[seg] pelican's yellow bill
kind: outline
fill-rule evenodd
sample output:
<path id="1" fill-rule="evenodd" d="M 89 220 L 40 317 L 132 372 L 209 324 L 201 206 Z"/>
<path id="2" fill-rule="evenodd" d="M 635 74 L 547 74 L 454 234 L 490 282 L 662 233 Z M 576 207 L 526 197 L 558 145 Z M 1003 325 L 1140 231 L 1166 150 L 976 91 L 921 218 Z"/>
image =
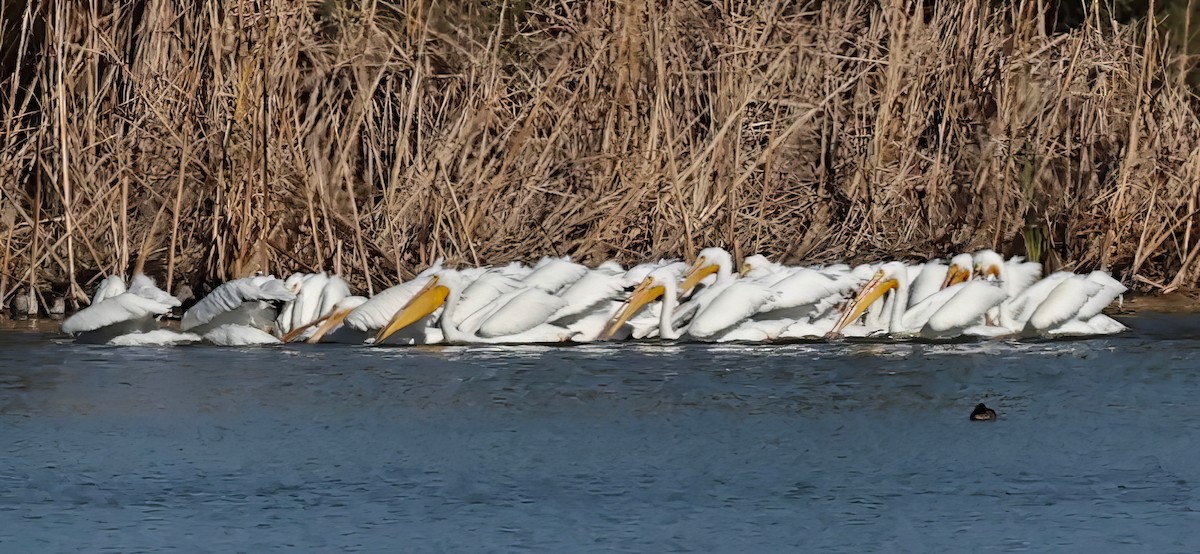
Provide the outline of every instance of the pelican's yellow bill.
<path id="1" fill-rule="evenodd" d="M 450 290 L 445 286 L 438 284 L 438 277 L 435 276 L 400 310 L 394 316 L 387 326 L 378 333 L 375 339 L 375 345 L 380 344 L 394 333 L 424 318 L 432 313 L 445 302 Z"/>
<path id="2" fill-rule="evenodd" d="M 834 327 L 827 336 L 831 338 L 837 336 L 848 326 L 864 313 L 871 305 L 885 294 L 899 285 L 898 281 L 894 278 L 883 280 L 881 271 L 867 284 L 857 298 L 850 302 Z"/>
<path id="3" fill-rule="evenodd" d="M 707 264 L 705 257 L 701 256 L 690 269 L 680 286 L 680 296 L 685 295 L 694 288 L 706 277 L 718 271 L 718 266 L 715 264 Z"/>
<path id="4" fill-rule="evenodd" d="M 313 321 L 293 329 L 281 337 L 281 342 L 285 344 L 291 342 L 301 335 L 304 331 L 313 326 L 320 324 L 329 318 L 329 313 Z"/>
<path id="5" fill-rule="evenodd" d="M 646 278 L 634 291 L 629 299 L 618 313 L 608 323 L 600 336 L 600 340 L 607 340 L 613 337 L 619 329 L 645 305 L 662 296 L 665 292 L 665 288 L 661 285 L 653 285 L 653 278 Z"/>
<path id="6" fill-rule="evenodd" d="M 947 274 L 942 284 L 943 289 L 968 280 L 971 275 L 970 271 L 953 264 L 947 268 Z"/>
<path id="7" fill-rule="evenodd" d="M 337 326 L 342 323 L 352 310 L 352 309 L 335 310 L 330 316 L 326 317 L 314 333 L 306 342 L 309 344 L 318 344 L 322 338 Z"/>

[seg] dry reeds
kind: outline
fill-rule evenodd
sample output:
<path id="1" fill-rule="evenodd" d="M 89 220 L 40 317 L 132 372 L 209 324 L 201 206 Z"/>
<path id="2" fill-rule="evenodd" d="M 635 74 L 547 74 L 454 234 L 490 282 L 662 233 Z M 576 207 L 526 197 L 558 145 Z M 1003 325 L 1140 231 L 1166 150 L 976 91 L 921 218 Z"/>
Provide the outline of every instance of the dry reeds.
<path id="1" fill-rule="evenodd" d="M 1154 26 L 1103 21 L 1098 13 L 1070 33 L 1049 34 L 1037 2 L 923 2 L 907 0 L 708 2 L 697 0 L 298 2 L 292 1 L 32 0 L 4 3 L 3 136 L 0 140 L 0 293 L 53 281 L 77 296 L 102 273 L 124 273 L 140 262 L 167 282 L 222 280 L 253 272 L 331 269 L 374 291 L 439 258 L 476 265 L 565 253 L 587 262 L 686 256 L 707 245 L 724 245 L 739 253 L 759 252 L 790 262 L 938 256 L 985 247 L 1047 256 L 1054 264 L 1077 269 L 1106 267 L 1142 289 L 1168 290 L 1200 283 L 1200 134 L 1196 100 Z"/>

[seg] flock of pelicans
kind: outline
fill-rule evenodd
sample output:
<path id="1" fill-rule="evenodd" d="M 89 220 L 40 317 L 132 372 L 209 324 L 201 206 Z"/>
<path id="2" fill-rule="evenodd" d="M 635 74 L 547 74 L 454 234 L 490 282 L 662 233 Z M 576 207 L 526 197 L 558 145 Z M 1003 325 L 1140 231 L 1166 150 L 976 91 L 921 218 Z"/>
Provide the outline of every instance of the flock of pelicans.
<path id="1" fill-rule="evenodd" d="M 127 284 L 119 275 L 106 278 L 100 285 L 91 305 L 65 320 L 61 329 L 81 342 L 121 345 L 157 345 L 199 342 L 233 346 L 285 343 L 292 341 L 391 344 L 550 343 L 637 339 L 682 340 L 717 342 L 878 336 L 948 338 L 966 335 L 984 337 L 1075 336 L 1118 333 L 1126 327 L 1101 312 L 1127 289 L 1104 271 L 1083 275 L 1060 271 L 1042 278 L 1040 264 L 1004 258 L 990 250 L 919 264 L 891 262 L 853 266 L 793 267 L 771 262 L 763 256 L 749 256 L 736 272 L 731 254 L 721 248 L 707 248 L 690 264 L 667 260 L 624 268 L 612 261 L 592 268 L 561 258 L 544 258 L 535 265 L 450 269 L 438 263 L 410 280 L 368 298 L 352 295 L 347 283 L 335 275 L 298 273 L 283 279 L 258 275 L 221 284 L 183 314 L 178 331 L 161 326 L 159 319 L 181 303 L 140 273 Z"/>

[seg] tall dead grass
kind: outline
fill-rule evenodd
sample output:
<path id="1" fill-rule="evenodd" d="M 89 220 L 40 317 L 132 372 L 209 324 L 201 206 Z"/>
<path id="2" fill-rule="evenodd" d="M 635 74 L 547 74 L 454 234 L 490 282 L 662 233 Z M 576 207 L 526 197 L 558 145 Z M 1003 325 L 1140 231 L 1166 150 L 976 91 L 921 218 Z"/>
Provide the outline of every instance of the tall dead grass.
<path id="1" fill-rule="evenodd" d="M 1000 8 L 981 0 L 936 3 L 902 0 L 712 2 L 695 0 L 297 2 L 293 0 L 30 0 L 4 3 L 0 162 L 0 293 L 53 282 L 77 296 L 102 273 L 123 273 L 142 263 L 172 286 L 182 281 L 222 280 L 254 272 L 332 269 L 375 291 L 438 258 L 475 265 L 566 253 L 584 261 L 688 256 L 706 245 L 724 245 L 741 254 L 759 252 L 790 262 L 938 256 L 985 247 L 1044 256 L 1054 265 L 1080 269 L 1107 267 L 1142 289 L 1168 290 L 1200 283 L 1200 134 L 1195 99 L 1155 27 L 1092 19 L 1068 34 L 1051 34 L 1034 0 Z"/>

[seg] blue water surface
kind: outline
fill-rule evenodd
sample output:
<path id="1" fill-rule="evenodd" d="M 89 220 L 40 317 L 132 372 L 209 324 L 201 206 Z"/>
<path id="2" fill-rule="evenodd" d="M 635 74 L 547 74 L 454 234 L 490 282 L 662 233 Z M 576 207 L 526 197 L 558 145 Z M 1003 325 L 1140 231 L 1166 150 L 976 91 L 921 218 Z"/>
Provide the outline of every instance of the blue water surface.
<path id="1" fill-rule="evenodd" d="M 348 347 L 344 346 L 123 348 L 75 345 L 51 334 L 0 332 L 0 552 L 277 551 L 459 552 L 710 552 L 872 551 L 1200 552 L 1200 363 L 1200 316 L 1146 315 L 1125 320 L 1135 331 L 1116 337 L 1077 341 L 727 345 L 616 344 L 561 347 Z M 995 423 L 970 422 L 967 414 L 982 400 L 1001 414 Z"/>

